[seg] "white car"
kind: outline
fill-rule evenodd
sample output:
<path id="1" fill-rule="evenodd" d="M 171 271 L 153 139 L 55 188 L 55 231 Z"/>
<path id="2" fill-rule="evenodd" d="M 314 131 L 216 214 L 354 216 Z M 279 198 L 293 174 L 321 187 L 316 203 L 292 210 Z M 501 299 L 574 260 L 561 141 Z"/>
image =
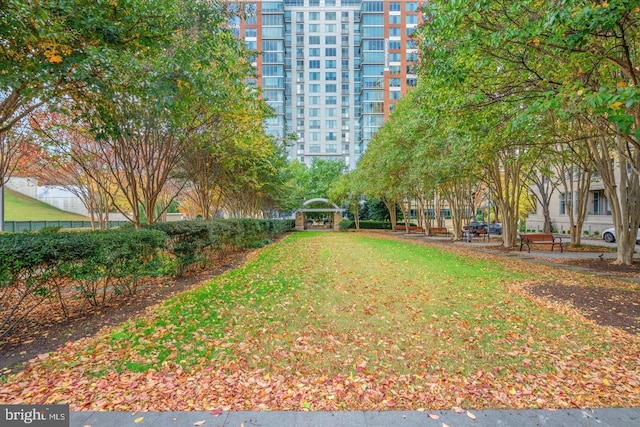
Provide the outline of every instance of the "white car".
<path id="1" fill-rule="evenodd" d="M 609 243 L 612 243 L 616 241 L 615 233 L 615 229 L 614 228 L 605 229 L 602 233 L 603 240 Z M 637 234 L 636 240 L 636 244 L 640 244 L 640 229 L 639 227 Z"/>

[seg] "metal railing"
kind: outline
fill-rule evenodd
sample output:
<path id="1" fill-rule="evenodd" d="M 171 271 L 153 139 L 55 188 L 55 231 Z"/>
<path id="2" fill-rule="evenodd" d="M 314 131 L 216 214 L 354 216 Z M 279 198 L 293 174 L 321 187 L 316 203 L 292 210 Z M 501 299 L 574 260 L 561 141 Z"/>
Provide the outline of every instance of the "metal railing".
<path id="1" fill-rule="evenodd" d="M 60 227 L 64 229 L 91 228 L 92 226 L 90 221 L 63 221 L 4 221 L 4 232 L 15 232 L 36 231 L 48 227 Z M 127 221 L 109 221 L 109 228 L 116 227 L 130 223 Z"/>

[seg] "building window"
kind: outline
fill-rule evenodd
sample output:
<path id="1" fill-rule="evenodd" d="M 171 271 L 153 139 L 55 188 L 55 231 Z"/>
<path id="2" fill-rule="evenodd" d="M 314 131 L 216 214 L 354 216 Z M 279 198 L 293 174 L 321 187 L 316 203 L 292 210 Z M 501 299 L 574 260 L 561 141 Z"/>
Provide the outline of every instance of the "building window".
<path id="1" fill-rule="evenodd" d="M 321 133 L 319 132 L 312 132 L 311 131 L 310 136 L 311 141 L 320 141 L 321 139 Z"/>
<path id="2" fill-rule="evenodd" d="M 333 81 L 337 80 L 336 72 L 327 72 L 326 75 L 325 79 L 328 81 Z"/>
<path id="3" fill-rule="evenodd" d="M 336 56 L 336 48 L 326 48 L 325 51 L 325 56 L 332 57 L 332 56 Z"/>
<path id="4" fill-rule="evenodd" d="M 320 20 L 320 12 L 310 12 L 309 15 L 309 20 Z"/>
<path id="5" fill-rule="evenodd" d="M 337 144 L 327 144 L 325 149 L 325 153 L 337 153 Z"/>
<path id="6" fill-rule="evenodd" d="M 383 12 L 384 10 L 384 2 L 382 1 L 364 1 L 362 4 L 362 11 L 367 12 Z"/>
<path id="7" fill-rule="evenodd" d="M 560 193 L 559 196 L 559 214 L 562 215 L 566 215 L 568 209 L 571 205 L 572 199 L 572 193 Z"/>
<path id="8" fill-rule="evenodd" d="M 257 29 L 255 28 L 246 28 L 245 31 L 245 37 L 257 37 Z"/>
<path id="9" fill-rule="evenodd" d="M 401 4 L 398 2 L 394 2 L 390 3 L 390 11 L 401 11 Z"/>
<path id="10" fill-rule="evenodd" d="M 397 25 L 401 24 L 401 16 L 399 15 L 392 15 L 390 16 L 389 17 L 389 23 L 393 25 L 393 24 Z"/>
<path id="11" fill-rule="evenodd" d="M 336 43 L 336 36 L 325 36 L 325 44 L 330 45 L 335 45 Z"/>
<path id="12" fill-rule="evenodd" d="M 320 25 L 318 24 L 310 24 L 309 27 L 309 32 L 312 33 L 319 33 L 320 31 Z"/>
<path id="13" fill-rule="evenodd" d="M 320 153 L 321 151 L 321 145 L 319 144 L 310 144 L 309 147 L 309 153 Z"/>
<path id="14" fill-rule="evenodd" d="M 309 125 L 310 129 L 319 129 L 321 128 L 321 124 L 320 120 L 310 120 Z"/>
<path id="15" fill-rule="evenodd" d="M 336 25 L 334 24 L 325 24 L 325 32 L 328 33 L 335 33 L 336 31 Z"/>
<path id="16" fill-rule="evenodd" d="M 309 56 L 312 57 L 320 57 L 321 49 L 319 48 L 310 48 L 309 51 Z"/>
<path id="17" fill-rule="evenodd" d="M 393 28 L 389 28 L 389 36 L 392 37 L 400 37 L 401 35 L 401 29 L 397 27 L 391 27 Z"/>
<path id="18" fill-rule="evenodd" d="M 319 81 L 320 79 L 321 73 L 319 72 L 310 72 L 309 75 L 309 80 L 312 81 Z"/>
<path id="19" fill-rule="evenodd" d="M 310 60 L 309 63 L 309 68 L 314 69 L 319 69 L 320 67 L 320 60 Z"/>
<path id="20" fill-rule="evenodd" d="M 337 60 L 326 60 L 325 63 L 325 68 L 330 69 L 335 69 L 337 64 L 336 61 Z"/>
<path id="21" fill-rule="evenodd" d="M 330 93 L 335 93 L 337 92 L 337 88 L 336 84 L 326 84 L 325 87 L 325 92 Z"/>
<path id="22" fill-rule="evenodd" d="M 310 96 L 309 99 L 311 105 L 319 105 L 320 103 L 321 97 L 319 96 Z"/>
<path id="23" fill-rule="evenodd" d="M 312 117 L 319 117 L 320 115 L 320 108 L 310 108 L 309 111 L 309 116 Z"/>
<path id="24" fill-rule="evenodd" d="M 310 84 L 309 87 L 309 92 L 312 93 L 320 93 L 321 84 Z"/>
<path id="25" fill-rule="evenodd" d="M 309 39 L 309 44 L 312 45 L 319 45 L 320 43 L 320 36 L 310 36 Z"/>
<path id="26" fill-rule="evenodd" d="M 407 2 L 406 5 L 406 11 L 411 12 L 416 11 L 418 8 L 418 3 L 416 2 Z"/>
<path id="27" fill-rule="evenodd" d="M 326 104 L 329 105 L 337 105 L 337 97 L 335 96 L 327 96 L 326 99 Z"/>

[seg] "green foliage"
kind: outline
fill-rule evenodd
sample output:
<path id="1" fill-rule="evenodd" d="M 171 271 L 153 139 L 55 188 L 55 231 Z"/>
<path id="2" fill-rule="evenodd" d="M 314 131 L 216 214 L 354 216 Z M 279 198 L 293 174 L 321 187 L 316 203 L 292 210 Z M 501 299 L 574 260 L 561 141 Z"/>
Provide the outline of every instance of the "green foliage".
<path id="1" fill-rule="evenodd" d="M 196 221 L 184 221 L 157 223 L 149 227 L 162 231 L 168 235 L 168 251 L 176 260 L 176 275 L 181 276 L 189 266 L 196 265 L 203 267 L 214 261 L 216 255 L 229 251 L 238 250 L 245 247 L 258 247 L 266 241 L 293 229 L 294 225 L 294 220 L 260 220 L 244 218 L 240 219 Z"/>
<path id="2" fill-rule="evenodd" d="M 391 223 L 387 221 L 362 220 L 361 220 L 359 225 L 361 229 L 391 229 Z M 355 229 L 355 221 L 346 219 L 348 220 L 342 220 L 339 225 L 340 230 Z"/>
<path id="3" fill-rule="evenodd" d="M 365 220 L 386 221 L 390 221 L 389 212 L 383 202 L 378 199 L 374 198 L 372 199 L 368 199 L 360 211 L 361 219 Z"/>
<path id="4" fill-rule="evenodd" d="M 342 175 L 346 170 L 346 164 L 341 160 L 314 160 L 311 166 L 305 170 L 302 180 L 299 184 L 302 189 L 302 195 L 304 199 L 300 202 L 314 198 L 329 198 L 329 190 Z"/>
<path id="5" fill-rule="evenodd" d="M 0 287 L 3 291 L 0 295 L 0 337 L 5 334 L 31 311 L 41 304 L 54 301 L 58 304 L 63 315 L 67 315 L 66 305 L 70 298 L 82 298 L 92 305 L 104 305 L 111 294 L 131 296 L 135 294 L 141 279 L 145 277 L 158 277 L 170 274 L 182 274 L 188 266 L 201 262 L 210 261 L 216 252 L 238 250 L 244 247 L 260 247 L 270 242 L 274 237 L 292 229 L 294 224 L 292 220 L 262 220 L 238 219 L 228 220 L 160 223 L 140 229 L 131 226 L 105 231 L 66 232 L 12 233 L 0 234 Z"/>

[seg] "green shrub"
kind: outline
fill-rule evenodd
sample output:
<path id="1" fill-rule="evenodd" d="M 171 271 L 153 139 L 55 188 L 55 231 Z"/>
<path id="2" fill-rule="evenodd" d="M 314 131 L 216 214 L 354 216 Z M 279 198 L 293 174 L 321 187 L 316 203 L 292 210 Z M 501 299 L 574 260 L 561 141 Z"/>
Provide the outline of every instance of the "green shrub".
<path id="1" fill-rule="evenodd" d="M 386 221 L 361 220 L 359 224 L 361 229 L 391 229 L 391 223 Z M 342 230 L 351 229 L 355 229 L 355 222 L 352 220 L 342 220 L 339 225 L 339 229 Z"/>
<path id="2" fill-rule="evenodd" d="M 188 266 L 207 262 L 218 251 L 237 250 L 244 247 L 259 247 L 269 243 L 273 237 L 293 228 L 293 221 L 237 219 L 236 220 L 186 221 L 156 224 L 139 229 L 130 226 L 104 231 L 83 231 L 71 233 L 61 233 L 52 228 L 39 233 L 0 233 L 0 338 L 5 335 L 39 305 L 48 301 L 54 301 L 64 316 L 68 316 L 67 307 L 70 298 L 81 298 L 92 305 L 104 305 L 111 294 L 131 296 L 136 293 L 141 278 L 163 276 L 171 274 L 181 275 Z"/>

